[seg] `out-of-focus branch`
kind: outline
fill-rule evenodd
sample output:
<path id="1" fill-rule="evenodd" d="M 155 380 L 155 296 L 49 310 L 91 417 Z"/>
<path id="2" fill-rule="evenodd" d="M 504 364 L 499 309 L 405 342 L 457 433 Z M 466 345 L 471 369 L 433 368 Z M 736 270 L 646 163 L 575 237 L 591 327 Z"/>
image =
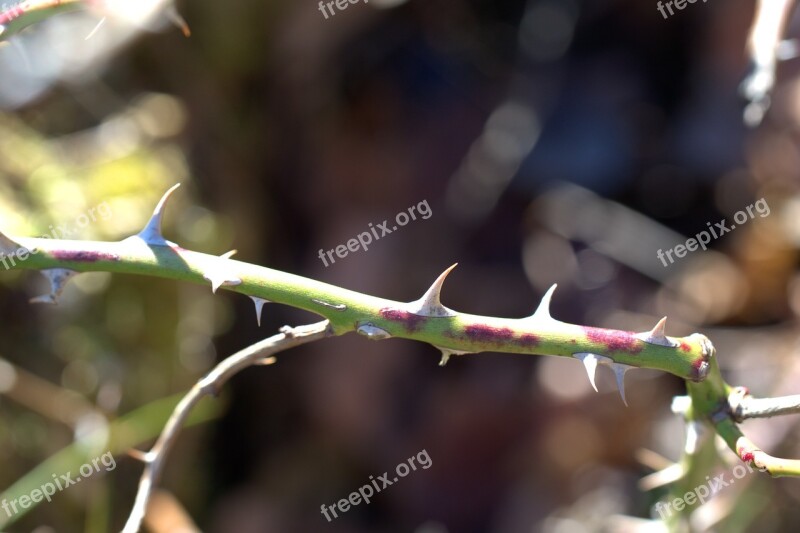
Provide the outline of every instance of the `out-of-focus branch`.
<path id="1" fill-rule="evenodd" d="M 81 420 L 88 415 L 95 415 L 101 418 L 106 418 L 92 404 L 79 394 L 73 391 L 62 388 L 16 366 L 0 357 L 0 394 L 5 396 L 25 407 L 50 419 L 64 424 L 75 430 Z"/>
<path id="2" fill-rule="evenodd" d="M 295 328 L 283 327 L 281 333 L 254 344 L 230 356 L 219 364 L 193 387 L 175 408 L 170 418 L 150 451 L 137 457 L 145 462 L 145 469 L 141 478 L 135 503 L 122 533 L 135 533 L 139 531 L 152 493 L 159 479 L 169 452 L 192 409 L 204 396 L 217 394 L 221 387 L 232 377 L 246 368 L 260 364 L 269 364 L 275 360 L 269 356 L 281 351 L 333 335 L 329 321 L 325 320 L 314 324 Z"/>
<path id="3" fill-rule="evenodd" d="M 795 5 L 795 0 L 758 0 L 755 19 L 750 31 L 748 42 L 748 51 L 750 58 L 750 72 L 743 81 L 740 88 L 741 93 L 748 101 L 744 114 L 745 123 L 751 127 L 759 125 L 770 104 L 770 94 L 774 87 L 776 76 L 777 62 L 781 59 L 785 59 L 787 55 L 781 46 L 781 42 L 786 23 Z"/>

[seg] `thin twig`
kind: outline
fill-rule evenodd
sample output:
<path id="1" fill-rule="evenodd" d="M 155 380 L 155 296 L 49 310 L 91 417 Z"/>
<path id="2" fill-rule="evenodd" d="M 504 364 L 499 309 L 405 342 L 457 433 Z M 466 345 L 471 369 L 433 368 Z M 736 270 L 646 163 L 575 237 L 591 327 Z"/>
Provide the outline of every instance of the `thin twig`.
<path id="1" fill-rule="evenodd" d="M 146 466 L 141 477 L 135 502 L 122 533 L 137 533 L 141 526 L 151 494 L 157 483 L 164 466 L 166 458 L 191 410 L 204 396 L 215 395 L 228 380 L 241 371 L 251 366 L 268 362 L 271 355 L 293 347 L 334 335 L 327 320 L 320 322 L 295 328 L 283 327 L 280 333 L 250 346 L 225 359 L 203 378 L 197 382 L 175 408 L 171 416 L 151 450 L 142 456 Z"/>
<path id="2" fill-rule="evenodd" d="M 800 414 L 800 395 L 796 395 L 768 398 L 756 398 L 749 395 L 744 388 L 738 388 L 733 391 L 729 397 L 729 402 L 732 415 L 737 422 L 753 418 L 766 418 L 776 416 L 795 414 Z"/>

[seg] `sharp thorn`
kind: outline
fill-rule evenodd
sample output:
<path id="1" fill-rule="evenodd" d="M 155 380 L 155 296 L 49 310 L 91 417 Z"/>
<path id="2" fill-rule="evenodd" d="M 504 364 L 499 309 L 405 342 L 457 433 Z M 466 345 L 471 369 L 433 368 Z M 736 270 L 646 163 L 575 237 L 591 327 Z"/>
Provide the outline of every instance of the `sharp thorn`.
<path id="1" fill-rule="evenodd" d="M 668 339 L 665 333 L 665 329 L 667 317 L 663 317 L 649 332 L 644 332 L 634 335 L 647 343 L 673 347 L 674 343 Z"/>
<path id="2" fill-rule="evenodd" d="M 258 325 L 260 328 L 261 322 L 262 311 L 264 304 L 271 302 L 268 300 L 253 296 L 249 296 L 253 301 L 255 305 Z"/>
<path id="3" fill-rule="evenodd" d="M 410 304 L 412 313 L 420 316 L 437 317 L 443 317 L 456 316 L 455 312 L 443 306 L 440 299 L 442 286 L 447 276 L 457 265 L 457 263 L 451 266 L 442 273 L 423 296 L 418 300 Z"/>
<path id="4" fill-rule="evenodd" d="M 40 270 L 50 283 L 51 289 L 49 294 L 36 297 L 31 299 L 29 303 L 34 303 L 57 304 L 60 296 L 69 280 L 79 273 L 72 270 L 60 268 Z"/>
<path id="5" fill-rule="evenodd" d="M 583 363 L 589 379 L 590 383 L 595 391 L 598 392 L 595 380 L 598 361 L 598 356 L 591 353 L 577 353 L 573 355 Z"/>
<path id="6" fill-rule="evenodd" d="M 550 313 L 550 306 L 552 297 L 557 287 L 557 284 L 553 284 L 544 295 L 537 309 L 530 318 L 533 320 L 542 321 L 550 321 L 554 320 Z"/>
<path id="7" fill-rule="evenodd" d="M 164 238 L 162 232 L 162 225 L 164 214 L 166 204 L 174 191 L 180 186 L 180 182 L 169 189 L 162 197 L 155 209 L 151 218 L 141 232 L 137 236 L 145 242 L 154 245 L 166 245 L 170 244 Z"/>
<path id="8" fill-rule="evenodd" d="M 441 358 L 438 366 L 444 367 L 448 363 L 451 356 L 456 355 L 464 355 L 470 353 L 470 352 L 455 350 L 434 345 L 441 353 Z"/>
<path id="9" fill-rule="evenodd" d="M 667 317 L 665 316 L 658 322 L 650 332 L 650 336 L 655 339 L 666 339 L 665 328 Z"/>
<path id="10" fill-rule="evenodd" d="M 234 249 L 221 255 L 220 257 L 224 259 L 229 259 L 238 252 L 236 251 L 238 250 Z"/>
<path id="11" fill-rule="evenodd" d="M 625 373 L 632 368 L 631 366 L 617 363 L 613 363 L 610 365 L 615 375 L 620 395 L 626 407 L 628 406 L 626 399 L 625 390 L 625 386 L 624 381 Z"/>

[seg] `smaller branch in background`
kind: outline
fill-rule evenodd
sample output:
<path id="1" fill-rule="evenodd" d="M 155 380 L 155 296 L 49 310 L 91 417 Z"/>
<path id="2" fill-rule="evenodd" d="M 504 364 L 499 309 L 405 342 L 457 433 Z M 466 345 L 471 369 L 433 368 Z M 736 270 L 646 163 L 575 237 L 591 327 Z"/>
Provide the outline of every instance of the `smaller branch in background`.
<path id="1" fill-rule="evenodd" d="M 106 420 L 105 415 L 82 396 L 76 392 L 56 385 L 25 370 L 0 357 L 0 396 L 4 396 L 27 408 L 47 418 L 67 425 L 74 431 L 78 430 L 80 422 L 88 417 L 94 417 L 99 420 Z"/>
<path id="2" fill-rule="evenodd" d="M 287 326 L 281 329 L 280 333 L 250 346 L 228 357 L 220 363 L 191 389 L 175 408 L 171 416 L 153 447 L 148 453 L 136 452 L 131 454 L 145 463 L 145 468 L 141 478 L 135 502 L 122 533 L 137 533 L 140 529 L 152 494 L 165 464 L 166 459 L 184 423 L 192 409 L 203 397 L 210 395 L 216 396 L 223 385 L 236 374 L 251 366 L 270 364 L 274 362 L 272 355 L 287 349 L 328 337 L 333 336 L 329 321 L 325 320 L 314 324 L 293 328 Z"/>
<path id="3" fill-rule="evenodd" d="M 728 399 L 732 415 L 737 422 L 741 422 L 746 419 L 757 418 L 765 418 L 784 415 L 795 414 L 800 414 L 800 395 L 795 395 L 771 398 L 758 398 L 752 397 L 746 387 L 738 387 L 733 390 Z"/>
<path id="4" fill-rule="evenodd" d="M 777 65 L 779 60 L 789 59 L 798 55 L 795 46 L 790 42 L 782 40 L 787 21 L 795 5 L 795 0 L 758 0 L 755 19 L 751 28 L 748 43 L 748 50 L 750 61 L 750 70 L 740 86 L 741 95 L 748 101 L 744 111 L 744 121 L 747 126 L 754 127 L 759 125 L 770 105 L 770 95 L 775 85 Z"/>

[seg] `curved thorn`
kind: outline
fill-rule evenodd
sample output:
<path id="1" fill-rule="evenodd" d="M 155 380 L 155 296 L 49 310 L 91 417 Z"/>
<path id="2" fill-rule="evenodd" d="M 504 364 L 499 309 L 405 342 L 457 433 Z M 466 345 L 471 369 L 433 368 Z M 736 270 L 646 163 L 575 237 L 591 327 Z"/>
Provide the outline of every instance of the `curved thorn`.
<path id="1" fill-rule="evenodd" d="M 632 368 L 629 365 L 625 365 L 617 363 L 614 363 L 610 365 L 615 374 L 616 380 L 621 397 L 626 407 L 628 406 L 626 399 L 625 390 L 625 386 L 624 381 L 625 373 Z"/>
<path id="2" fill-rule="evenodd" d="M 40 271 L 50 283 L 51 289 L 50 293 L 45 295 L 39 296 L 31 299 L 29 303 L 42 303 L 54 305 L 58 303 L 58 297 L 60 296 L 69 280 L 79 273 L 70 269 L 58 268 L 54 268 Z"/>
<path id="3" fill-rule="evenodd" d="M 253 301 L 255 305 L 257 317 L 258 326 L 260 327 L 261 323 L 261 319 L 263 307 L 265 303 L 270 303 L 270 301 L 268 300 L 253 296 L 249 296 Z"/>
<path id="4" fill-rule="evenodd" d="M 600 361 L 599 356 L 592 353 L 583 352 L 579 353 L 575 353 L 574 357 L 580 360 L 583 364 L 589 378 L 590 383 L 595 391 L 598 392 L 595 380 L 597 366 Z"/>
<path id="5" fill-rule="evenodd" d="M 550 313 L 550 306 L 552 297 L 557 287 L 557 284 L 553 284 L 546 292 L 535 312 L 531 315 L 530 319 L 543 322 L 554 320 Z"/>
<path id="6" fill-rule="evenodd" d="M 141 232 L 137 236 L 148 244 L 159 245 L 167 245 L 168 243 L 164 238 L 162 232 L 162 223 L 166 204 L 172 194 L 180 186 L 180 182 L 171 187 L 162 197 L 154 210 L 153 215 Z"/>
<path id="7" fill-rule="evenodd" d="M 434 345 L 434 347 L 440 351 L 442 355 L 438 366 L 444 367 L 448 362 L 451 356 L 456 355 L 464 355 L 470 353 L 470 352 L 449 349 Z"/>
<path id="8" fill-rule="evenodd" d="M 442 305 L 440 298 L 442 286 L 447 276 L 457 265 L 457 262 L 443 272 L 419 300 L 410 303 L 412 313 L 422 316 L 433 317 L 445 317 L 456 316 L 456 313 Z"/>

